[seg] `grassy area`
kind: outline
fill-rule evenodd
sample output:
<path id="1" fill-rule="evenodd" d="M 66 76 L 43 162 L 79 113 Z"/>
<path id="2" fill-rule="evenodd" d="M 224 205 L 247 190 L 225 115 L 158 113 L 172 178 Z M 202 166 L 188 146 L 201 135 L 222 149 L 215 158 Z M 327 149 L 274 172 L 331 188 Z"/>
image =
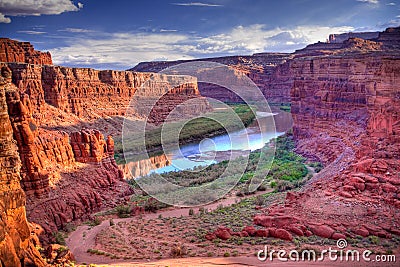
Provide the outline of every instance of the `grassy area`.
<path id="1" fill-rule="evenodd" d="M 162 127 L 147 130 L 145 134 L 146 144 L 146 150 L 149 152 L 155 152 L 162 149 L 161 144 L 161 131 L 163 135 L 164 146 L 176 139 L 177 129 L 183 128 L 179 133 L 179 143 L 184 144 L 204 139 L 204 138 L 224 134 L 228 131 L 238 130 L 242 128 L 242 124 L 246 127 L 252 123 L 255 118 L 255 114 L 251 111 L 250 107 L 244 104 L 237 104 L 232 106 L 232 108 L 241 121 L 242 123 L 236 119 L 238 118 L 228 110 L 223 109 L 204 114 L 202 117 L 191 120 L 184 125 L 180 122 L 167 123 Z M 142 141 L 138 135 L 134 135 L 127 137 L 124 141 L 126 146 L 132 154 L 139 154 L 144 152 Z M 123 149 L 121 136 L 115 138 L 115 157 L 118 163 L 123 157 Z"/>
<path id="2" fill-rule="evenodd" d="M 291 111 L 291 103 L 269 103 L 269 106 L 274 107 L 279 107 L 279 109 L 283 111 L 288 112 L 290 113 Z"/>

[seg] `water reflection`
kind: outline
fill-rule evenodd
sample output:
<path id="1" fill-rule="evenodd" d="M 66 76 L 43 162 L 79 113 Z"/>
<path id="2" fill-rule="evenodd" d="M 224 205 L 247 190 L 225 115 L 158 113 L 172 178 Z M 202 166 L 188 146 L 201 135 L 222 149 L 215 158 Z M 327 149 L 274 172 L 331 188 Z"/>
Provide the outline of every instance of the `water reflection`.
<path id="1" fill-rule="evenodd" d="M 293 123 L 290 112 L 278 112 L 272 114 L 258 112 L 257 115 L 260 126 L 252 125 L 245 129 L 232 133 L 204 139 L 200 142 L 182 145 L 179 150 L 173 151 L 169 151 L 165 154 L 155 156 L 145 160 L 132 161 L 118 167 L 124 172 L 125 179 L 130 179 L 145 176 L 153 172 L 160 173 L 175 171 L 180 171 L 184 169 L 191 169 L 198 166 L 205 166 L 232 158 L 232 159 L 244 154 L 261 148 L 273 138 L 277 137 L 283 134 L 291 128 Z M 274 127 L 270 123 L 270 116 L 274 116 L 276 132 L 274 131 Z"/>

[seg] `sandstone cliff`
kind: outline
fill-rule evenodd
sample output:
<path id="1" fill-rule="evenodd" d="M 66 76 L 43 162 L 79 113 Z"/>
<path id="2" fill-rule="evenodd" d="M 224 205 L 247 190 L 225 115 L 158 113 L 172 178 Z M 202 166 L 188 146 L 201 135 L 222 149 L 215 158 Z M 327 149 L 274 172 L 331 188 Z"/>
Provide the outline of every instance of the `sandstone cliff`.
<path id="1" fill-rule="evenodd" d="M 52 60 L 51 56 L 49 52 L 42 52 L 34 50 L 33 46 L 28 42 L 20 42 L 6 38 L 0 38 L 0 62 L 15 62 L 35 64 L 46 65 L 44 64 L 52 65 Z"/>
<path id="2" fill-rule="evenodd" d="M 44 121 L 43 115 L 46 110 L 47 103 L 63 113 L 65 118 L 61 118 L 62 123 L 71 121 L 70 125 L 76 124 L 76 120 L 71 114 L 75 116 L 84 126 L 84 122 L 93 122 L 97 120 L 108 120 L 109 133 L 120 134 L 123 117 L 131 101 L 139 88 L 142 96 L 146 98 L 155 97 L 161 97 L 160 92 L 150 89 L 160 87 L 165 83 L 178 84 L 176 88 L 167 95 L 168 101 L 161 99 L 154 109 L 169 110 L 184 101 L 193 98 L 200 97 L 196 80 L 186 83 L 179 83 L 180 79 L 178 76 L 147 73 L 140 73 L 128 71 L 116 71 L 106 70 L 102 71 L 86 68 L 71 68 L 55 66 L 44 66 L 16 63 L 8 63 L 13 73 L 13 83 L 18 87 L 20 91 L 30 96 L 33 110 L 38 120 L 43 119 L 38 124 L 59 125 L 52 120 Z M 209 109 L 208 103 L 204 100 L 199 109 L 188 108 L 181 114 L 197 114 Z M 158 116 L 148 118 L 152 122 L 159 123 L 167 116 L 156 113 L 151 113 Z M 148 84 L 149 78 L 153 85 Z M 148 90 L 143 90 L 143 84 Z"/>
<path id="3" fill-rule="evenodd" d="M 123 180 L 123 173 L 119 171 L 114 158 L 114 144 L 111 136 L 105 140 L 102 134 L 96 130 L 85 130 L 69 133 L 41 129 L 35 124 L 30 113 L 32 109 L 27 95 L 20 96 L 17 88 L 10 83 L 6 94 L 8 107 L 8 111 L 22 164 L 21 173 L 21 184 L 28 197 L 27 206 L 27 213 L 29 218 L 43 227 L 48 236 L 72 221 L 85 219 L 89 218 L 91 213 L 105 207 L 117 205 L 127 195 L 132 193 L 131 189 Z"/>
<path id="4" fill-rule="evenodd" d="M 400 82 L 400 53 L 393 50 L 393 46 L 389 49 L 383 48 L 377 51 L 362 46 L 350 53 L 346 45 L 322 55 L 297 56 L 289 65 L 294 77 L 294 83 L 291 91 L 292 101 L 292 113 L 294 121 L 293 133 L 297 143 L 297 151 L 305 156 L 322 161 L 326 167 L 307 184 L 300 193 L 287 193 L 285 204 L 281 206 L 272 206 L 254 219 L 256 224 L 270 226 L 271 222 L 299 235 L 315 234 L 322 237 L 336 239 L 348 237 L 375 235 L 384 238 L 390 238 L 394 235 L 399 235 L 400 187 L 400 134 L 399 130 L 400 114 L 399 86 Z M 357 45 L 361 43 L 376 44 L 355 39 Z M 382 46 L 393 41 L 389 37 Z"/>
<path id="5" fill-rule="evenodd" d="M 196 80 L 192 78 L 185 81 L 179 76 L 106 70 L 102 71 L 85 68 L 68 68 L 51 65 L 51 58 L 45 59 L 47 54 L 36 51 L 29 44 L 8 40 L 3 40 L 0 50 L 4 55 L 1 59 L 13 63 L 1 63 L 12 70 L 12 83 L 8 83 L 6 99 L 10 121 L 22 163 L 20 184 L 28 198 L 26 206 L 28 219 L 42 226 L 46 234 L 44 241 L 50 241 L 54 232 L 65 227 L 72 221 L 89 219 L 92 213 L 108 207 L 113 207 L 125 201 L 125 196 L 133 193 L 130 187 L 123 179 L 123 173 L 118 168 L 114 159 L 114 142 L 111 136 L 104 137 L 103 133 L 121 134 L 122 125 L 126 109 L 136 93 L 143 99 L 141 107 L 150 99 L 157 99 L 155 105 L 151 107 L 149 121 L 158 124 L 166 118 L 171 110 L 184 101 L 200 96 Z M 200 99 L 196 107 L 180 107 L 182 116 L 208 111 L 210 108 L 206 100 Z M 137 109 L 136 120 L 144 115 Z"/>
<path id="6" fill-rule="evenodd" d="M 7 109 L 6 96 L 10 91 L 11 73 L 6 67 L 2 67 L 0 81 L 0 150 L 1 181 L 0 196 L 1 208 L 0 225 L 0 266 L 44 266 L 45 264 L 35 246 L 39 244 L 33 228 L 34 226 L 29 224 L 26 218 L 25 205 L 25 195 L 20 185 L 20 172 L 21 164 L 13 136 L 13 131 Z"/>

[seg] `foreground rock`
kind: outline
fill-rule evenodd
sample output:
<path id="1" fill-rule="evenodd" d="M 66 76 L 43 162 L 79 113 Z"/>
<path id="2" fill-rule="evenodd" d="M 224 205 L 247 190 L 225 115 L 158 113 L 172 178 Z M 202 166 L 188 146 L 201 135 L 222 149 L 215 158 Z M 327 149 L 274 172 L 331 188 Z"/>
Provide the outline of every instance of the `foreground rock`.
<path id="1" fill-rule="evenodd" d="M 0 80 L 0 171 L 1 183 L 0 192 L 0 212 L 1 210 L 0 222 L 1 226 L 0 231 L 0 265 L 5 266 L 45 266 L 44 262 L 35 246 L 39 245 L 37 237 L 34 231 L 34 226 L 29 223 L 26 218 L 25 205 L 25 195 L 20 184 L 20 172 L 21 164 L 13 136 L 13 132 L 8 113 L 6 99 L 6 94 L 8 94 L 10 89 L 11 73 L 8 68 L 2 66 Z"/>

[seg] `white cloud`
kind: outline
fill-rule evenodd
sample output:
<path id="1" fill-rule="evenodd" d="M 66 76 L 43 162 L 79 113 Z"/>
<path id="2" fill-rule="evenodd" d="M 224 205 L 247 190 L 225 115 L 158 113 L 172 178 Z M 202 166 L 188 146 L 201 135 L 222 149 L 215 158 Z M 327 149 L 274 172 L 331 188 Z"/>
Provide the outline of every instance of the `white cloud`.
<path id="1" fill-rule="evenodd" d="M 391 3 L 387 3 L 386 5 L 391 6 L 395 6 L 397 4 L 393 2 L 389 2 Z"/>
<path id="2" fill-rule="evenodd" d="M 223 5 L 215 4 L 206 3 L 198 2 L 190 2 L 188 3 L 172 3 L 170 4 L 181 6 L 190 6 L 207 7 L 220 7 Z"/>
<path id="3" fill-rule="evenodd" d="M 22 33 L 32 35 L 39 35 L 44 34 L 47 32 L 39 31 L 25 30 L 27 31 L 17 31 L 18 33 Z"/>
<path id="4" fill-rule="evenodd" d="M 239 26 L 231 30 L 229 33 L 216 35 L 200 39 L 197 47 L 202 48 L 202 53 L 218 52 L 239 53 L 256 53 L 268 51 L 274 51 L 291 52 L 296 49 L 301 48 L 308 44 L 326 40 L 330 33 L 340 33 L 352 31 L 355 28 L 346 26 L 342 27 L 305 26 L 299 26 L 292 29 L 284 29 L 278 28 L 266 30 L 264 25 L 256 24 L 255 25 L 245 26 Z"/>
<path id="5" fill-rule="evenodd" d="M 160 32 L 176 32 L 179 30 L 171 29 L 160 29 Z"/>
<path id="6" fill-rule="evenodd" d="M 11 19 L 7 17 L 5 17 L 5 15 L 1 13 L 0 14 L 0 23 L 10 23 L 11 21 Z"/>
<path id="7" fill-rule="evenodd" d="M 358 0 L 356 1 L 370 4 L 378 4 L 379 2 L 379 0 Z"/>
<path id="8" fill-rule="evenodd" d="M 175 60 L 183 58 L 189 59 L 193 58 L 186 54 L 182 44 L 186 42 L 188 37 L 184 35 L 169 33 L 136 34 L 128 33 L 115 33 L 113 34 L 102 34 L 94 37 L 82 39 L 83 38 L 75 38 L 70 40 L 67 46 L 58 48 L 51 50 L 53 60 L 55 64 L 64 65 L 91 66 L 99 68 L 105 68 L 101 66 L 111 65 L 120 69 L 125 69 L 133 66 L 141 61 L 164 60 Z"/>
<path id="9" fill-rule="evenodd" d="M 0 17 L 0 22 L 9 23 L 11 20 L 4 21 L 4 16 L 29 16 L 52 15 L 57 15 L 66 12 L 73 11 L 77 11 L 83 7 L 83 4 L 79 3 L 77 7 L 72 1 L 68 0 L 0 0 L 0 8 L 1 12 Z"/>
<path id="10" fill-rule="evenodd" d="M 94 32 L 93 30 L 78 28 L 64 28 L 66 29 L 59 30 L 57 31 L 63 32 L 78 33 L 89 33 Z"/>
<path id="11" fill-rule="evenodd" d="M 137 33 L 117 33 L 109 34 L 97 32 L 85 38 L 73 38 L 68 41 L 66 46 L 51 50 L 54 62 L 59 65 L 80 66 L 91 66 L 97 68 L 102 68 L 112 66 L 113 68 L 124 69 L 131 67 L 142 61 L 167 60 L 189 59 L 201 57 L 207 57 L 227 55 L 243 55 L 264 52 L 291 52 L 304 47 L 308 44 L 326 40 L 329 34 L 354 31 L 353 27 L 300 26 L 290 29 L 277 28 L 273 29 L 266 29 L 265 25 L 256 24 L 247 26 L 238 26 L 224 33 L 208 36 L 196 36 L 171 32 Z"/>

